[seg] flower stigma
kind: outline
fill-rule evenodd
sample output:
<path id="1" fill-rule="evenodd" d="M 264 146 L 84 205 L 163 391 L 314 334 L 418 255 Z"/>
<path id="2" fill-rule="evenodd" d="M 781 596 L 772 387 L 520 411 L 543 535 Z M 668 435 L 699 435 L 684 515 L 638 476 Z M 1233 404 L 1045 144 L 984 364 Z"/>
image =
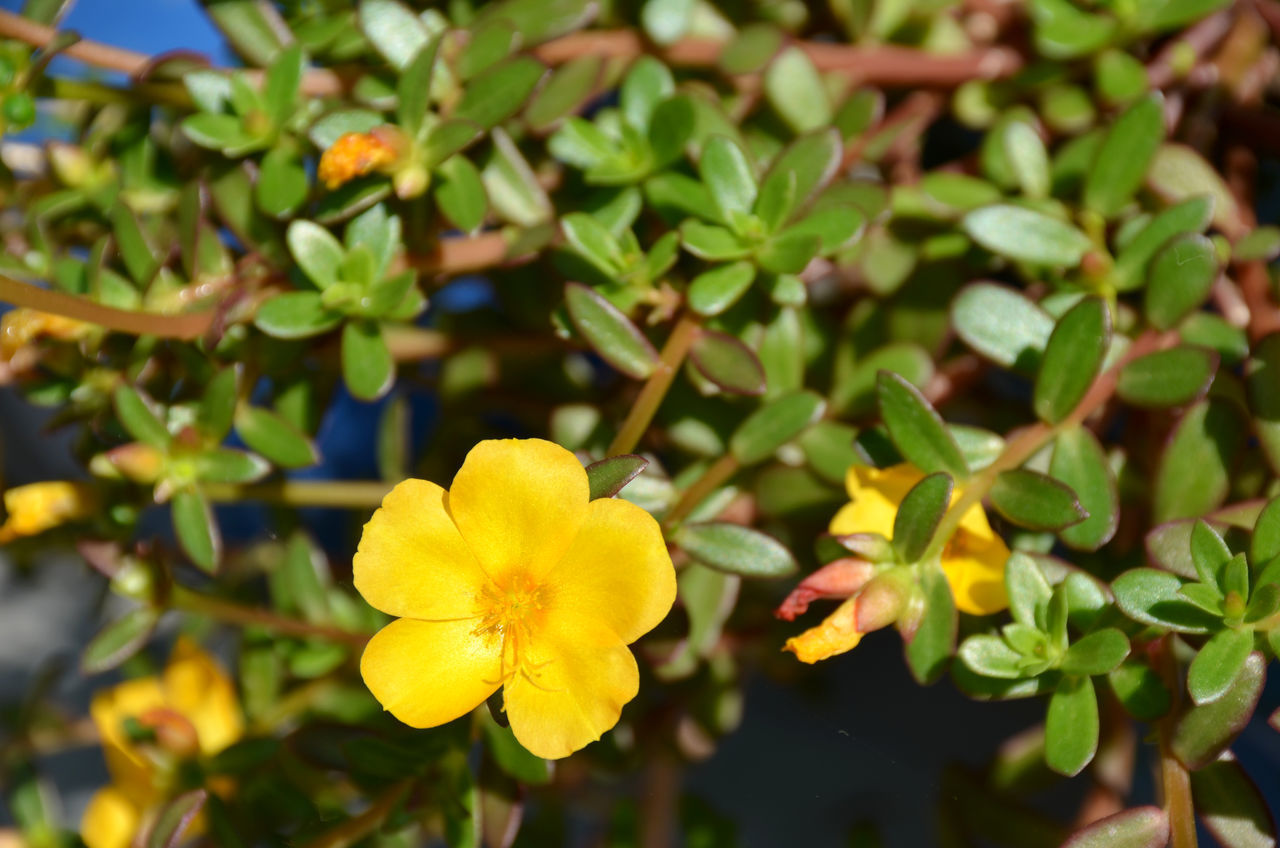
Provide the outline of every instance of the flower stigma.
<path id="1" fill-rule="evenodd" d="M 530 633 L 539 627 L 544 617 L 547 587 L 540 584 L 527 574 L 513 574 L 504 585 L 492 579 L 483 584 L 477 596 L 477 606 L 480 611 L 480 621 L 473 633 L 477 636 L 490 640 L 496 636 L 502 638 L 499 679 L 487 682 L 497 685 L 506 685 L 518 676 L 543 691 L 556 691 L 539 682 L 542 671 L 551 661 L 536 662 L 529 658 Z"/>

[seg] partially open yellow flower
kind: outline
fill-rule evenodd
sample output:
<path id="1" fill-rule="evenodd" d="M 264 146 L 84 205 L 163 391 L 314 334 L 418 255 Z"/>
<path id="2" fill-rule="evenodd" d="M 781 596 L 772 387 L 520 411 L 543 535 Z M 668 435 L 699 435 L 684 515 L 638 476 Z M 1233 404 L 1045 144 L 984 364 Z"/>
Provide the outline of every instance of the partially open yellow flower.
<path id="1" fill-rule="evenodd" d="M 58 315 L 27 308 L 16 308 L 0 316 L 0 361 L 10 361 L 23 348 L 36 339 L 46 337 L 64 341 L 74 341 L 92 331 L 95 325 Z"/>
<path id="2" fill-rule="evenodd" d="M 86 484 L 66 481 L 50 481 L 14 487 L 4 491 L 3 499 L 7 517 L 0 527 L 0 544 L 5 544 L 18 538 L 38 534 L 67 522 L 91 516 L 98 505 L 94 490 Z"/>
<path id="3" fill-rule="evenodd" d="M 234 685 L 213 658 L 192 641 L 180 637 L 162 676 L 134 679 L 94 695 L 89 712 L 99 731 L 112 783 L 93 795 L 81 821 L 81 834 L 88 848 L 128 848 L 151 814 L 171 793 L 175 767 L 182 758 L 198 755 L 212 756 L 238 740 L 244 731 Z M 134 743 L 124 726 L 130 719 L 156 736 L 153 743 Z M 199 819 L 188 832 L 195 832 Z"/>
<path id="4" fill-rule="evenodd" d="M 626 501 L 607 498 L 590 500 L 586 471 L 570 452 L 552 442 L 533 440 L 485 440 L 471 450 L 448 491 L 433 483 L 410 478 L 394 487 L 366 526 L 353 564 L 355 585 L 370 605 L 399 618 L 371 638 L 361 660 L 362 677 L 375 697 L 402 722 L 420 728 L 438 726 L 470 712 L 501 687 L 512 732 L 527 749 L 541 757 L 562 758 L 594 741 L 617 723 L 623 705 L 638 692 L 638 669 L 627 645 L 657 625 L 673 605 L 676 587 L 674 570 L 659 527 L 646 511 Z"/>
<path id="5" fill-rule="evenodd" d="M 958 609 L 969 614 L 986 615 L 1005 609 L 1008 603 L 1004 582 L 1004 568 L 1010 553 L 1004 542 L 991 528 L 981 504 L 975 504 L 962 517 L 960 525 L 942 553 L 941 565 L 950 585 Z M 831 522 L 829 529 L 832 534 L 875 533 L 890 538 L 898 507 L 906 495 L 925 475 L 912 465 L 900 464 L 884 469 L 853 465 L 846 474 L 846 486 L 852 502 L 841 508 Z M 961 496 L 962 490 L 958 485 L 952 495 L 952 503 Z"/>

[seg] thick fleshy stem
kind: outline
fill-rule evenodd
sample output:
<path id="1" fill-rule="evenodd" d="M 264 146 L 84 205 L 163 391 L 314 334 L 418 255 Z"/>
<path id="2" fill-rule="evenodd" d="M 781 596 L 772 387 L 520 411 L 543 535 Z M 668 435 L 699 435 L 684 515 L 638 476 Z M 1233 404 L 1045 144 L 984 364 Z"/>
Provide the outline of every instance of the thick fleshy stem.
<path id="1" fill-rule="evenodd" d="M 708 496 L 727 481 L 740 469 L 740 465 L 732 454 L 725 454 L 718 459 L 698 478 L 688 487 L 663 522 L 664 527 L 671 527 L 680 523 Z"/>
<path id="2" fill-rule="evenodd" d="M 212 326 L 216 310 L 169 315 L 118 309 L 82 297 L 42 288 L 0 275 L 0 301 L 102 326 L 110 330 L 133 334 L 189 340 L 202 336 Z"/>
<path id="3" fill-rule="evenodd" d="M 205 616 L 229 624 L 258 626 L 284 635 L 324 639 L 362 648 L 368 641 L 369 635 L 281 616 L 267 609 L 246 606 L 197 592 L 177 585 L 171 590 L 170 601 L 173 608 Z"/>
<path id="4" fill-rule="evenodd" d="M 245 501 L 257 501 L 288 506 L 308 506 L 362 509 L 377 508 L 392 487 L 390 483 L 379 481 L 282 481 L 254 484 L 205 483 L 201 488 L 206 497 L 213 502 L 235 503 Z"/>
<path id="5" fill-rule="evenodd" d="M 1170 825 L 1170 848 L 1198 848 L 1195 817 L 1189 773 L 1172 751 L 1172 741 L 1179 713 L 1176 703 L 1158 723 L 1161 792 L 1164 806 Z M 1177 660 L 1172 651 L 1172 636 L 1166 635 L 1152 647 L 1151 654 L 1156 670 L 1171 693 L 1179 693 L 1180 687 Z"/>
<path id="6" fill-rule="evenodd" d="M 633 452 L 648 427 L 696 338 L 700 326 L 696 316 L 687 312 L 680 317 L 660 354 L 659 361 L 654 371 L 648 378 L 617 434 L 607 450 L 607 456 L 616 456 Z"/>

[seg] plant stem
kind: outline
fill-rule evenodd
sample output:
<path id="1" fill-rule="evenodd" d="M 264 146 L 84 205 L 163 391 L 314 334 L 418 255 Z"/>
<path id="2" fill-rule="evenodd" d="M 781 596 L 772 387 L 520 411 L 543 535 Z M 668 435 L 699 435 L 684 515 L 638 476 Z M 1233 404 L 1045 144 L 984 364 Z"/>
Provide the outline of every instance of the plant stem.
<path id="1" fill-rule="evenodd" d="M 718 459 L 696 480 L 686 490 L 663 522 L 664 527 L 674 526 L 684 520 L 705 498 L 731 478 L 741 468 L 733 454 L 725 454 Z"/>
<path id="2" fill-rule="evenodd" d="M 1158 722 L 1161 790 L 1164 808 L 1169 821 L 1171 835 L 1170 848 L 1197 848 L 1197 836 L 1189 773 L 1172 751 L 1172 742 L 1179 711 L 1175 702 L 1167 715 Z M 1171 646 L 1172 635 L 1163 636 L 1153 651 L 1153 661 L 1168 690 L 1177 697 L 1180 687 L 1177 661 Z"/>
<path id="3" fill-rule="evenodd" d="M 377 797 L 365 811 L 345 821 L 313 840 L 307 842 L 305 848 L 347 848 L 375 831 L 388 817 L 412 787 L 416 779 L 410 778 L 394 784 Z"/>
<path id="4" fill-rule="evenodd" d="M 111 330 L 133 334 L 190 340 L 201 336 L 208 331 L 214 320 L 215 310 L 170 315 L 118 309 L 100 304 L 86 298 L 42 288 L 0 275 L 0 301 L 99 325 Z"/>
<path id="5" fill-rule="evenodd" d="M 288 506 L 330 507 L 360 509 L 377 508 L 392 487 L 391 483 L 379 481 L 280 481 L 266 483 L 248 484 L 205 483 L 200 489 L 212 502 L 234 502 L 253 500 Z"/>
<path id="6" fill-rule="evenodd" d="M 268 609 L 247 606 L 196 592 L 181 586 L 174 586 L 170 596 L 170 601 L 173 608 L 205 616 L 228 624 L 258 626 L 284 635 L 324 639 L 348 644 L 355 647 L 363 647 L 369 639 L 369 635 L 281 616 Z"/>
<path id="7" fill-rule="evenodd" d="M 661 352 L 658 365 L 645 384 L 617 434 L 607 450 L 607 456 L 615 456 L 632 452 L 648 427 L 697 336 L 700 326 L 697 318 L 692 313 L 685 312 L 678 321 Z"/>
<path id="8" fill-rule="evenodd" d="M 1113 395 L 1122 368 L 1132 360 L 1176 342 L 1176 333 L 1160 333 L 1150 330 L 1135 340 L 1112 367 L 1097 377 L 1078 405 L 1067 418 L 1055 425 L 1039 422 L 1026 428 L 1008 442 L 1003 452 L 989 465 L 964 484 L 963 492 L 943 517 L 936 531 L 932 543 L 920 561 L 926 561 L 939 555 L 959 525 L 963 516 L 969 509 L 983 500 L 1000 473 L 1017 468 L 1061 432 L 1078 427 Z"/>

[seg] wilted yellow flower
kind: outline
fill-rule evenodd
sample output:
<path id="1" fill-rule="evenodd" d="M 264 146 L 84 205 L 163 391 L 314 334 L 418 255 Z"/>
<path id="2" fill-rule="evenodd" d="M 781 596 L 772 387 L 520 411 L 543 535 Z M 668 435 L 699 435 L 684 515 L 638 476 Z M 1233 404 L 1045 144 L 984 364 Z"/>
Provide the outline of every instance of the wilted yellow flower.
<path id="1" fill-rule="evenodd" d="M 785 648 L 808 664 L 851 650 L 859 643 L 863 635 L 897 621 L 907 608 L 908 590 L 891 572 L 876 576 L 869 563 L 853 558 L 834 561 L 802 582 L 777 611 L 780 618 L 791 620 L 806 609 L 809 601 L 821 597 L 847 597 L 840 607 L 820 624 L 787 641 Z M 981 505 L 975 504 L 962 517 L 960 525 L 941 553 L 941 564 L 959 611 L 977 615 L 990 614 L 1006 608 L 1008 601 L 1004 586 L 1004 567 L 1010 553 L 1002 539 L 991 529 Z M 851 502 L 840 509 L 828 527 L 832 534 L 874 533 L 891 539 L 896 513 L 904 497 L 925 476 L 913 466 L 902 464 L 883 469 L 852 465 L 845 479 Z M 962 495 L 958 486 L 952 495 L 952 503 Z"/>
<path id="2" fill-rule="evenodd" d="M 317 176 L 331 191 L 353 179 L 387 167 L 395 163 L 399 156 L 399 151 L 393 139 L 387 133 L 376 130 L 364 133 L 350 132 L 341 135 L 322 155 L 318 165 Z"/>
<path id="3" fill-rule="evenodd" d="M 7 516 L 0 528 L 0 544 L 5 544 L 17 538 L 34 535 L 68 522 L 88 517 L 98 508 L 95 491 L 88 484 L 66 481 L 52 481 L 31 484 L 10 488 L 4 492 L 3 500 Z"/>
<path id="4" fill-rule="evenodd" d="M 362 656 L 361 671 L 367 686 L 384 707 L 404 723 L 424 729 L 464 716 L 501 687 L 513 735 L 532 753 L 547 758 L 562 758 L 596 740 L 617 722 L 623 705 L 638 692 L 638 669 L 627 645 L 660 623 L 674 603 L 675 572 L 657 523 L 642 509 L 621 499 L 590 499 L 586 471 L 568 450 L 544 440 L 484 440 L 471 450 L 448 491 L 431 482 L 409 479 L 395 486 L 366 526 L 353 564 L 355 585 L 370 605 L 399 618 L 374 636 Z"/>
<path id="5" fill-rule="evenodd" d="M 0 316 L 0 362 L 11 362 L 20 351 L 39 338 L 46 337 L 62 341 L 73 341 L 81 338 L 94 329 L 95 325 L 58 315 L 27 308 L 16 308 Z"/>
<path id="6" fill-rule="evenodd" d="M 183 757 L 214 755 L 238 740 L 244 731 L 234 685 L 213 658 L 192 641 L 180 637 L 162 676 L 134 679 L 95 695 L 89 711 L 99 731 L 112 784 L 93 795 L 82 819 L 81 834 L 88 848 L 128 848 L 147 821 L 147 817 L 172 794 L 175 768 Z M 155 742 L 135 743 L 124 726 L 131 720 L 154 734 Z"/>

